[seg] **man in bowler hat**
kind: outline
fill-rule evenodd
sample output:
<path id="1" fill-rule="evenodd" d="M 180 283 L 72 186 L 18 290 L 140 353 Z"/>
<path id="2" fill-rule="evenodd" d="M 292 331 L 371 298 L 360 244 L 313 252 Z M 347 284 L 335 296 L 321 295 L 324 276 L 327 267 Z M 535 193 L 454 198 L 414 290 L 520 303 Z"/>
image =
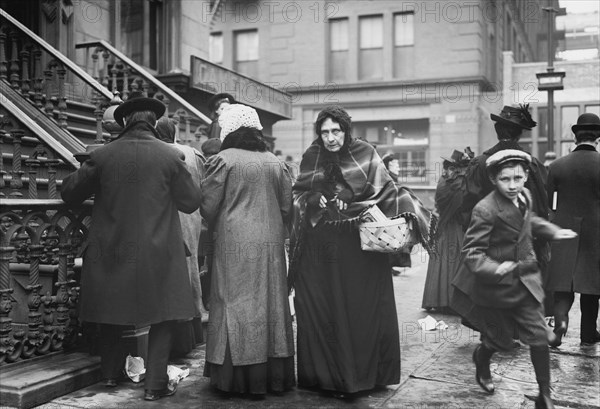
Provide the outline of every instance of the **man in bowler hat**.
<path id="1" fill-rule="evenodd" d="M 554 291 L 554 304 L 556 341 L 551 346 L 559 346 L 568 326 L 568 313 L 574 301 L 574 293 L 580 293 L 581 323 L 580 342 L 585 346 L 600 342 L 600 334 L 596 326 L 600 295 L 600 253 L 598 245 L 600 241 L 600 154 L 597 149 L 600 132 L 600 118 L 592 113 L 585 113 L 578 117 L 577 124 L 572 126 L 576 147 L 571 153 L 550 163 L 547 188 L 549 205 L 554 212 L 553 222 L 576 231 L 579 235 L 578 239 L 559 243 L 553 243 L 551 260 L 549 266 L 549 289 Z"/>
<path id="2" fill-rule="evenodd" d="M 81 321 L 100 324 L 101 369 L 107 387 L 115 387 L 124 368 L 127 351 L 122 338 L 123 328 L 134 326 L 138 328 L 150 325 L 147 353 L 144 400 L 154 400 L 175 394 L 176 386 L 168 384 L 167 366 L 173 331 L 176 321 L 192 318 L 195 313 L 178 210 L 191 214 L 200 204 L 200 187 L 194 183 L 181 154 L 160 140 L 154 126 L 165 111 L 165 105 L 155 99 L 145 97 L 142 93 L 132 93 L 129 99 L 114 111 L 115 121 L 125 128 L 114 141 L 93 151 L 80 169 L 64 178 L 61 190 L 62 199 L 69 204 L 78 204 L 94 195 L 92 219 L 87 246 L 84 251 L 81 285 Z"/>

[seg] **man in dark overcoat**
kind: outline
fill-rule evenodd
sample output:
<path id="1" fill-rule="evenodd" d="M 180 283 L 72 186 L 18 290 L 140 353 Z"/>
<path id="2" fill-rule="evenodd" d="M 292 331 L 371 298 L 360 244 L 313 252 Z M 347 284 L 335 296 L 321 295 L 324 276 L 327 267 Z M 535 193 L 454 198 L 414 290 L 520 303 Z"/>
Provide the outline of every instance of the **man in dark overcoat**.
<path id="1" fill-rule="evenodd" d="M 168 385 L 167 366 L 175 320 L 191 319 L 195 313 L 178 210 L 189 213 L 197 209 L 200 203 L 200 187 L 194 183 L 181 154 L 160 140 L 154 128 L 157 119 L 165 113 L 165 106 L 160 101 L 144 97 L 139 93 L 132 93 L 129 99 L 114 111 L 115 120 L 125 128 L 116 140 L 107 145 L 92 151 L 80 169 L 65 178 L 62 185 L 61 194 L 64 201 L 70 204 L 78 204 L 94 195 L 92 220 L 83 260 L 80 320 L 100 324 L 100 344 L 101 368 L 107 386 L 115 386 L 124 366 L 127 351 L 121 337 L 124 326 L 150 326 L 147 355 L 144 400 L 155 400 L 175 393 L 175 386 Z"/>
<path id="2" fill-rule="evenodd" d="M 572 130 L 575 135 L 576 148 L 569 154 L 552 162 L 549 167 L 547 190 L 549 203 L 554 212 L 553 222 L 576 231 L 579 235 L 577 239 L 553 244 L 549 269 L 549 289 L 554 291 L 555 332 L 558 340 L 553 346 L 558 346 L 568 326 L 568 314 L 574 300 L 574 293 L 580 293 L 581 323 L 581 331 L 580 340 L 583 345 L 600 342 L 600 334 L 596 327 L 599 306 L 600 288 L 600 153 L 596 150 L 600 133 L 600 117 L 591 113 L 584 113 L 578 119 L 577 124 L 572 126 Z"/>

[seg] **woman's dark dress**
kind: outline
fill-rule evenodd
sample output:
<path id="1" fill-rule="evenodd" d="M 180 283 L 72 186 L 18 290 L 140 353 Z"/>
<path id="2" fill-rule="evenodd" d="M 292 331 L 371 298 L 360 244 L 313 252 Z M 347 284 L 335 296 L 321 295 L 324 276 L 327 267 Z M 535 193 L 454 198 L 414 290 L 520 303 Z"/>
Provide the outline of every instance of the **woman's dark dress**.
<path id="1" fill-rule="evenodd" d="M 333 227 L 318 226 L 305 232 L 306 246 L 300 261 L 300 272 L 296 280 L 295 306 L 298 322 L 298 382 L 300 386 L 309 387 L 317 386 L 323 389 L 344 392 L 354 392 L 371 389 L 377 385 L 398 384 L 400 379 L 400 356 L 398 322 L 389 263 L 387 254 L 361 251 L 358 231 L 340 231 Z"/>

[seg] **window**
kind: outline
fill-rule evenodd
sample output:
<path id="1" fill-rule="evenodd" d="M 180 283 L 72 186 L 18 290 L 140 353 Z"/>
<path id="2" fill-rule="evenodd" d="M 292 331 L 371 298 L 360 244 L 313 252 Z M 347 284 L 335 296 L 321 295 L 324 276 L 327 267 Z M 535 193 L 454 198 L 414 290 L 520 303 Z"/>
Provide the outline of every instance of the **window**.
<path id="1" fill-rule="evenodd" d="M 164 26 L 163 3 L 161 0 L 150 0 L 146 1 L 132 0 L 121 0 L 119 10 L 120 16 L 120 50 L 137 63 L 154 70 L 165 70 L 166 61 L 163 57 L 164 51 Z"/>
<path id="2" fill-rule="evenodd" d="M 562 106 L 561 109 L 561 130 L 558 138 L 563 140 L 572 141 L 573 135 L 571 130 L 571 126 L 577 123 L 577 119 L 579 115 L 579 106 Z"/>
<path id="3" fill-rule="evenodd" d="M 400 13 L 394 15 L 394 54 L 393 58 L 394 64 L 394 78 L 401 78 L 413 75 L 414 47 L 414 13 Z"/>
<path id="4" fill-rule="evenodd" d="M 211 33 L 209 39 L 209 61 L 218 64 L 223 64 L 223 38 L 222 33 Z"/>
<path id="5" fill-rule="evenodd" d="M 333 19 L 329 21 L 329 40 L 330 48 L 329 71 L 329 79 L 332 81 L 348 81 L 347 72 L 349 50 L 348 31 L 348 19 Z"/>
<path id="6" fill-rule="evenodd" d="M 234 42 L 235 54 L 234 69 L 240 73 L 254 78 L 258 78 L 259 37 L 258 39 L 258 30 L 250 30 L 246 31 L 239 31 L 234 33 Z"/>
<path id="7" fill-rule="evenodd" d="M 600 105 L 586 105 L 585 108 L 585 113 L 592 113 L 598 116 L 600 116 Z"/>
<path id="8" fill-rule="evenodd" d="M 377 80 L 383 78 L 383 16 L 370 16 L 359 18 L 359 80 Z"/>

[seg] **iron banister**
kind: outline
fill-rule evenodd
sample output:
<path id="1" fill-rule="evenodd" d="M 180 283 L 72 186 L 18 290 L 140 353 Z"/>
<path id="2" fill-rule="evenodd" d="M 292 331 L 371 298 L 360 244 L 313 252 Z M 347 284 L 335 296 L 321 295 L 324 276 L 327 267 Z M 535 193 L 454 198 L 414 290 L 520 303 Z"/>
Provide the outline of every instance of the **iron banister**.
<path id="1" fill-rule="evenodd" d="M 9 14 L 0 7 L 0 16 L 5 19 L 11 24 L 17 28 L 47 52 L 60 62 L 72 72 L 102 95 L 110 101 L 114 95 L 111 92 L 76 64 L 48 43 Z"/>
<path id="2" fill-rule="evenodd" d="M 85 146 L 79 140 L 75 139 L 71 140 L 72 145 L 67 148 L 45 130 L 32 118 L 15 105 L 0 91 L 0 96 L 3 102 L 3 106 L 23 123 L 23 125 L 33 132 L 39 139 L 45 143 L 64 160 L 76 168 L 76 169 L 80 167 L 79 163 L 75 158 L 69 148 L 75 152 L 78 151 L 85 151 Z"/>
<path id="3" fill-rule="evenodd" d="M 76 48 L 82 48 L 101 47 L 109 51 L 109 52 L 138 73 L 146 80 L 157 88 L 162 93 L 168 97 L 171 101 L 175 101 L 189 112 L 206 123 L 209 124 L 213 121 L 197 109 L 187 101 L 174 91 L 165 85 L 145 69 L 117 49 L 105 40 L 98 40 L 100 41 L 86 42 L 76 44 Z"/>

